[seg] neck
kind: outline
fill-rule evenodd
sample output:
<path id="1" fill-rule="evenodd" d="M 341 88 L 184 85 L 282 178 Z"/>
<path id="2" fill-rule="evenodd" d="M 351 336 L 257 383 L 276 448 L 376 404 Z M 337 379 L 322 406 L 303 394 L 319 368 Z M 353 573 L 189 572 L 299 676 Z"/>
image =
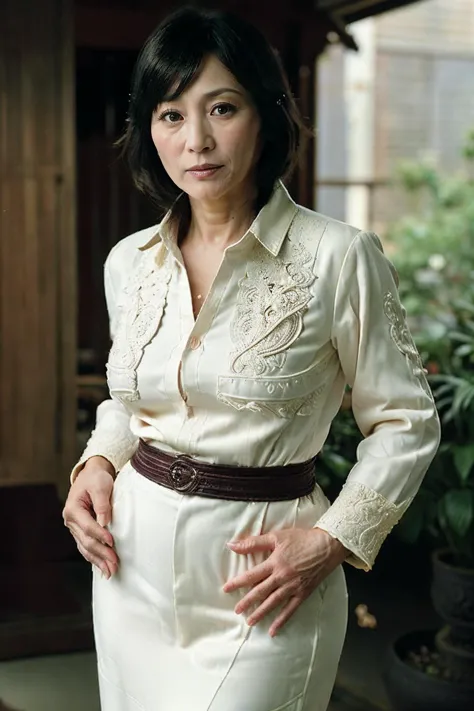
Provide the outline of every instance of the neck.
<path id="1" fill-rule="evenodd" d="M 236 196 L 235 193 L 230 199 L 227 195 L 224 199 L 216 201 L 196 201 L 190 198 L 191 216 L 187 238 L 191 241 L 198 242 L 207 247 L 217 247 L 224 249 L 239 240 L 249 227 L 254 219 L 255 192 L 249 190 Z"/>

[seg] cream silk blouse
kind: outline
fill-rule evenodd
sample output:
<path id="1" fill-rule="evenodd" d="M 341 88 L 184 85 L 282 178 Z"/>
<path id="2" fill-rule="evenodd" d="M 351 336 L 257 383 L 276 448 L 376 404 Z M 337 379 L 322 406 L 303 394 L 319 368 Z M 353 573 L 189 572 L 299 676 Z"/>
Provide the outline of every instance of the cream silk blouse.
<path id="1" fill-rule="evenodd" d="M 140 437 L 165 451 L 189 455 L 207 462 L 238 466 L 270 466 L 301 462 L 315 456 L 323 446 L 342 401 L 346 383 L 352 387 L 352 407 L 364 439 L 359 446 L 357 460 L 340 495 L 316 524 L 339 540 L 352 552 L 350 563 L 370 570 L 384 539 L 409 506 L 438 447 L 440 431 L 435 405 L 397 293 L 395 270 L 384 254 L 378 237 L 296 205 L 280 182 L 266 206 L 262 209 L 245 235 L 235 244 L 226 249 L 216 278 L 196 320 L 193 315 L 189 284 L 182 257 L 165 216 L 161 224 L 128 236 L 113 248 L 105 264 L 105 287 L 113 341 L 106 372 L 111 398 L 98 407 L 96 427 L 78 464 L 73 470 L 72 481 L 89 456 L 102 455 L 118 470 L 130 460 Z"/>

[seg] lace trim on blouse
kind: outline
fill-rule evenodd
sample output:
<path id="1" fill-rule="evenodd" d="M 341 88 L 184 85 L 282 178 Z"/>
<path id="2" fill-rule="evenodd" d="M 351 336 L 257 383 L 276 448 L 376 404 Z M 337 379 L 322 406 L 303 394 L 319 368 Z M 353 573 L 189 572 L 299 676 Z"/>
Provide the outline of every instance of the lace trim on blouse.
<path id="1" fill-rule="evenodd" d="M 382 544 L 387 536 L 400 519 L 412 501 L 412 498 L 397 505 L 393 503 L 376 491 L 357 481 L 347 481 L 337 499 L 317 523 L 316 526 L 325 530 L 350 550 L 353 554 L 348 560 L 353 566 L 367 570 L 371 569 Z"/>
<path id="2" fill-rule="evenodd" d="M 131 402 L 140 399 L 137 383 L 137 369 L 146 346 L 152 339 L 158 330 L 166 303 L 168 287 L 172 272 L 171 257 L 167 253 L 161 261 L 161 267 L 157 263 L 161 250 L 166 249 L 161 242 L 156 248 L 141 253 L 139 260 L 124 290 L 125 302 L 117 319 L 117 329 L 107 364 L 107 377 L 110 391 L 118 400 Z"/>

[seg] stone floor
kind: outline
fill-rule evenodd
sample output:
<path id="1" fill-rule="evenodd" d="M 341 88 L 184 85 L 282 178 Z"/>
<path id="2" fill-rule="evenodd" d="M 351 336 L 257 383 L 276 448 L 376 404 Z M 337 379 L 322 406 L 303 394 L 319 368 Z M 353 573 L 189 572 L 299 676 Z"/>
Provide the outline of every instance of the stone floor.
<path id="1" fill-rule="evenodd" d="M 414 590 L 407 583 L 406 577 L 400 576 L 399 586 L 394 580 L 386 581 L 382 578 L 349 569 L 347 573 L 350 601 L 350 615 L 348 632 L 333 699 L 329 711 L 388 711 L 389 707 L 382 681 L 382 671 L 387 647 L 395 635 L 416 627 L 434 627 L 437 621 L 429 603 L 429 597 Z M 99 711 L 94 652 L 63 655 L 10 661 L 0 663 L 0 711 Z M 365 603 L 378 620 L 377 629 L 363 629 L 358 626 L 354 610 L 358 603 Z M 1 702 L 7 707 L 2 709 Z"/>
<path id="2" fill-rule="evenodd" d="M 100 711 L 97 689 L 95 666 L 95 657 L 93 653 L 81 653 L 0 663 L 0 691 L 5 706 L 0 705 L 0 711 Z M 371 711 L 371 707 L 366 703 L 337 688 L 328 711 Z"/>

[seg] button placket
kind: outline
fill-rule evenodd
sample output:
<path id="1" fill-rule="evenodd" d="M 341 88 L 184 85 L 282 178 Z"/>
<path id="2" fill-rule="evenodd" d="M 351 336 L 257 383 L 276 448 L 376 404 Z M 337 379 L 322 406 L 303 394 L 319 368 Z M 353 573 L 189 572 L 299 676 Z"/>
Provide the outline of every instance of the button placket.
<path id="1" fill-rule="evenodd" d="M 187 345 L 189 349 L 194 351 L 198 349 L 201 345 L 201 338 L 198 336 L 193 335 L 189 338 L 188 343 Z"/>
<path id="2" fill-rule="evenodd" d="M 196 360 L 199 356 L 198 352 L 202 346 L 204 336 L 212 327 L 213 321 L 229 282 L 232 278 L 234 269 L 233 263 L 237 255 L 226 253 L 206 299 L 201 308 L 185 343 L 179 367 L 178 378 L 179 389 L 188 417 L 193 415 L 193 408 L 188 402 L 187 384 L 193 390 L 199 390 L 199 378 L 197 370 L 192 364 L 196 364 Z M 188 316 L 187 301 L 186 299 L 185 316 Z M 191 383 L 187 382 L 191 375 Z"/>

